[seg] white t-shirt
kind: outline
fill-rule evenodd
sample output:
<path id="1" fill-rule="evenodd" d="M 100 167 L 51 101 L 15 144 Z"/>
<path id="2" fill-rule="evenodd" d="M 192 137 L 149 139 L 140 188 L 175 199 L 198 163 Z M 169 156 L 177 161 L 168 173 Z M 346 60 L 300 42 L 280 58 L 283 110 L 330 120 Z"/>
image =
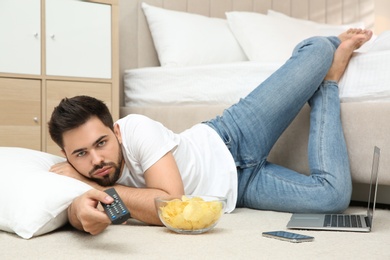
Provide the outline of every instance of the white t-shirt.
<path id="1" fill-rule="evenodd" d="M 185 194 L 190 195 L 205 195 L 222 196 L 227 198 L 227 203 L 226 212 L 230 212 L 234 210 L 237 198 L 237 175 L 235 163 L 231 154 L 218 134 L 211 128 L 204 124 L 198 124 L 187 130 L 179 134 L 174 133 L 165 127 L 160 123 L 141 115 L 130 114 L 126 117 L 121 119 L 116 122 L 120 128 L 122 139 L 122 146 L 125 162 L 125 166 L 121 176 L 117 183 L 127 186 L 145 188 L 144 172 L 155 163 L 164 156 L 167 152 L 172 151 L 183 181 Z"/>

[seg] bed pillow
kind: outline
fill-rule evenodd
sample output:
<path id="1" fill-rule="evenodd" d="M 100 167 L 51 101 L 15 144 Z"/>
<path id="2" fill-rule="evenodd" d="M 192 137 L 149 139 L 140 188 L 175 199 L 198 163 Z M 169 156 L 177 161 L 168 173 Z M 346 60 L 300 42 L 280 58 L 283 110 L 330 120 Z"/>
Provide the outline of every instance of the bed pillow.
<path id="1" fill-rule="evenodd" d="M 324 36 L 335 36 L 339 35 L 347 30 L 351 28 L 360 28 L 365 29 L 365 23 L 360 21 L 360 22 L 351 23 L 347 24 L 339 25 L 334 25 L 321 23 L 300 19 L 290 17 L 282 13 L 271 10 L 268 10 L 267 16 L 276 17 L 291 22 L 296 22 L 311 25 L 315 27 L 318 31 L 319 35 Z M 369 50 L 376 37 L 374 34 L 373 37 L 367 42 L 358 49 L 359 52 L 365 52 Z"/>
<path id="2" fill-rule="evenodd" d="M 314 22 L 290 17 L 284 14 L 269 9 L 267 15 L 249 12 L 229 12 L 226 14 L 229 25 L 244 51 L 250 60 L 255 61 L 283 61 L 289 58 L 295 46 L 301 41 L 309 37 L 318 35 L 323 36 L 336 36 L 350 28 L 364 28 L 364 23 L 362 22 L 340 25 L 332 25 Z"/>
<path id="3" fill-rule="evenodd" d="M 230 30 L 226 20 L 224 19 L 206 17 L 201 15 L 169 10 L 152 6 L 142 2 L 142 8 L 147 20 L 158 56 L 161 66 L 168 67 L 178 67 L 196 65 L 224 63 L 248 60 L 234 36 Z"/>
<path id="4" fill-rule="evenodd" d="M 53 164 L 64 161 L 64 158 L 38 151 L 22 148 L 4 147 L 0 147 L 0 163 L 1 167 L 0 196 L 0 230 L 15 233 L 21 237 L 27 239 L 50 232 L 64 225 L 67 221 L 67 208 L 73 199 L 90 189 L 90 186 L 72 178 L 59 175 L 48 171 Z"/>
<path id="5" fill-rule="evenodd" d="M 313 25 L 296 22 L 287 21 L 287 20 L 258 13 L 250 12 L 227 12 L 226 14 L 229 25 L 233 33 L 243 49 L 250 61 L 279 62 L 287 60 L 290 56 L 295 46 L 302 40 L 315 35 L 318 35 L 318 30 Z"/>
<path id="6" fill-rule="evenodd" d="M 359 22 L 340 25 L 333 25 L 329 24 L 319 23 L 312 21 L 295 18 L 289 16 L 279 12 L 277 12 L 273 10 L 268 10 L 267 15 L 270 16 L 282 19 L 284 19 L 291 22 L 296 22 L 313 26 L 319 31 L 319 35 L 324 36 L 336 36 L 351 28 L 365 28 L 365 26 L 364 22 Z"/>

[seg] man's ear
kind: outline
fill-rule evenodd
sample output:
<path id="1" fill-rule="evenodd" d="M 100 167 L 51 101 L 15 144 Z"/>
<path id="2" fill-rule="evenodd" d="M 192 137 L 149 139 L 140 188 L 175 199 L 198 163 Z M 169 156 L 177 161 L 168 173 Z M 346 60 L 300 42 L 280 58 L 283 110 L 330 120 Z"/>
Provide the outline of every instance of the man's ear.
<path id="1" fill-rule="evenodd" d="M 117 124 L 115 124 L 114 127 L 114 134 L 115 134 L 117 138 L 119 143 L 122 144 L 122 139 L 121 135 L 120 126 Z"/>

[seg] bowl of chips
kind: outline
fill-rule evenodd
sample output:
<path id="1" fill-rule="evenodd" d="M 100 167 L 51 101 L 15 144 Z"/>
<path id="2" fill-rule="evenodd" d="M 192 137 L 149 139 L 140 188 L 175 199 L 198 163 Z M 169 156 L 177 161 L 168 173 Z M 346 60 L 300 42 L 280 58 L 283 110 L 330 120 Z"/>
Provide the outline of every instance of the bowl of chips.
<path id="1" fill-rule="evenodd" d="M 226 198 L 211 196 L 193 196 L 185 195 L 180 198 L 156 198 L 155 203 L 159 218 L 164 225 L 169 229 L 177 233 L 186 234 L 199 234 L 204 233 L 214 228 L 224 213 L 226 205 Z"/>

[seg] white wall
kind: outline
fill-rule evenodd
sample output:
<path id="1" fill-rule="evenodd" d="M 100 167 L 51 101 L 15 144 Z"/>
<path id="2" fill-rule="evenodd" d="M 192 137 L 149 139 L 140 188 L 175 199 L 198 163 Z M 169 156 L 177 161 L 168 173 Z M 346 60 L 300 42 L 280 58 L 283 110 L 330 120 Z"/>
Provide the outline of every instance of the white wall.
<path id="1" fill-rule="evenodd" d="M 388 0 L 375 0 L 375 23 L 374 32 L 375 34 L 379 34 L 384 31 L 386 30 L 390 30 L 390 1 Z"/>

